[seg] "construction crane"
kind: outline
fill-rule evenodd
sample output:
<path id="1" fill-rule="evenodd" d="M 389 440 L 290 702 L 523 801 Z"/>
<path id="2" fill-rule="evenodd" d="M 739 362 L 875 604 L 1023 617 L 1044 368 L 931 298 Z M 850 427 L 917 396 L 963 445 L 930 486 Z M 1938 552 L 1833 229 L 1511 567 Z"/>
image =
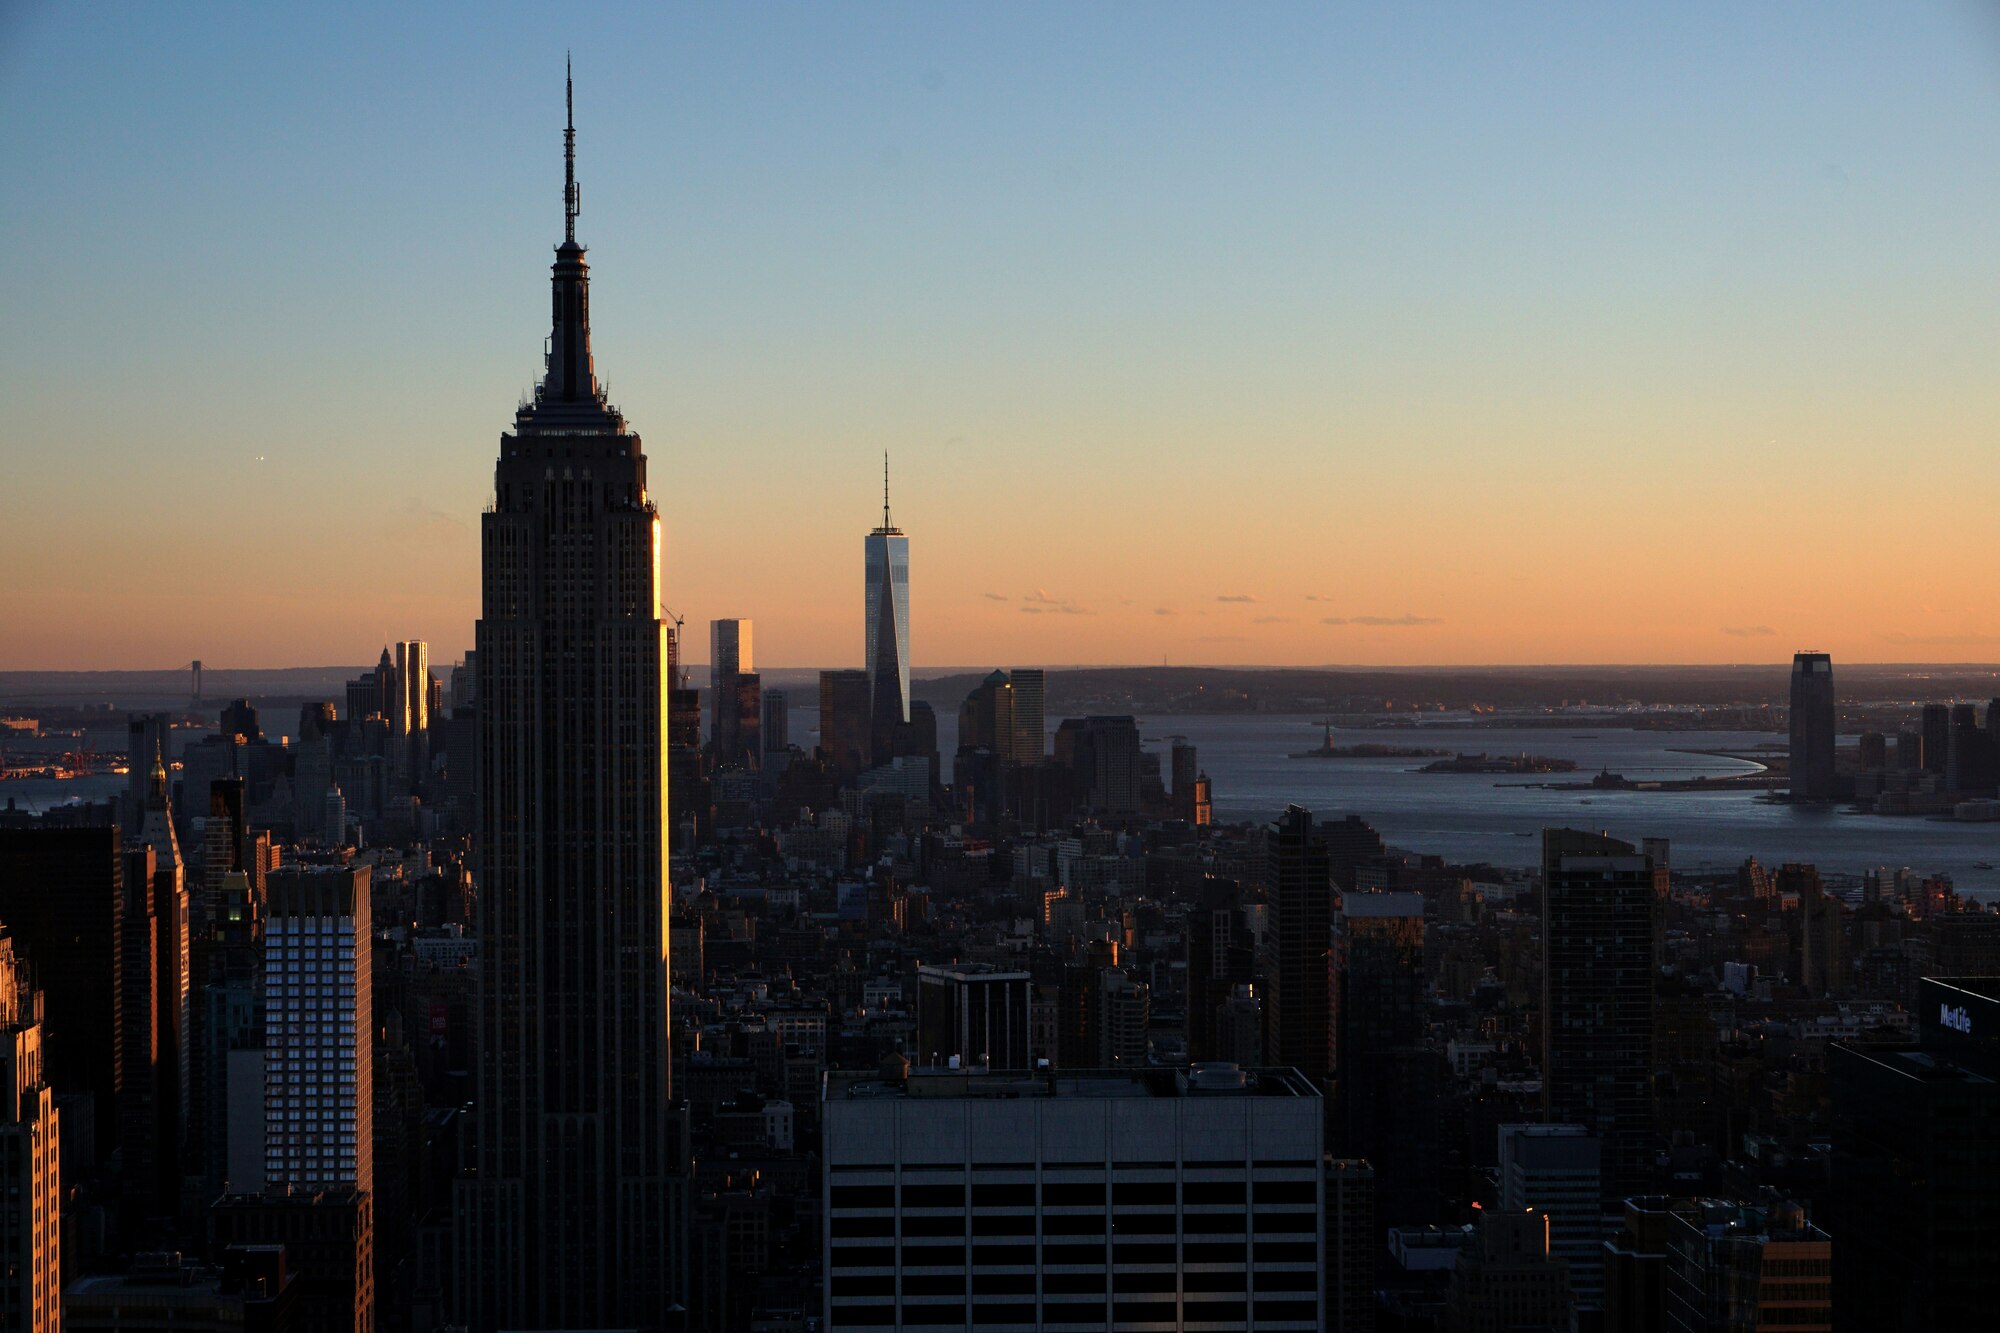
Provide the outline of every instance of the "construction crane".
<path id="1" fill-rule="evenodd" d="M 669 656 L 668 669 L 670 689 L 687 689 L 688 682 L 680 660 L 682 632 L 684 625 L 684 618 L 670 609 L 663 607 L 664 612 L 671 621 L 673 627 L 669 643 Z"/>

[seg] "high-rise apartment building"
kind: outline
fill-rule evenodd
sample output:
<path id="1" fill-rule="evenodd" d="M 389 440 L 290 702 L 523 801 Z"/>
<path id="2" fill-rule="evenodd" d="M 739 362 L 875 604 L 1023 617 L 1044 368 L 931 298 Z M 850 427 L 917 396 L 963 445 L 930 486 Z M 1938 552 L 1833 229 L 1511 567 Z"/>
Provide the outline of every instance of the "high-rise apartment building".
<path id="1" fill-rule="evenodd" d="M 265 1186 L 307 1192 L 334 1189 L 373 1190 L 373 1050 L 371 874 L 367 866 L 282 869 L 270 876 L 263 943 L 265 1012 Z"/>
<path id="2" fill-rule="evenodd" d="M 1652 1102 L 1655 1063 L 1654 991 L 1661 945 L 1662 905 L 1651 860 L 1629 844 L 1599 834 L 1550 828 L 1543 833 L 1542 973 L 1541 1022 L 1544 1117 L 1550 1122 L 1583 1126 L 1603 1140 L 1602 1183 L 1607 1208 L 1644 1190 L 1650 1179 Z"/>
<path id="3" fill-rule="evenodd" d="M 885 453 L 882 523 L 865 537 L 864 586 L 865 657 L 870 705 L 873 764 L 886 763 L 892 752 L 896 726 L 910 722 L 910 627 L 908 538 L 892 521 L 889 502 L 888 461 Z"/>
<path id="4" fill-rule="evenodd" d="M 12 940 L 0 931 L 0 1187 L 0 1311 L 6 1327 L 26 1333 L 56 1333 L 62 1326 L 63 1275 L 59 1119 L 43 1063 L 42 999 L 23 960 L 15 954 Z"/>
<path id="5" fill-rule="evenodd" d="M 1131 1326 L 1310 1331 L 1321 1327 L 1321 1106 L 1314 1087 L 1291 1070 L 1210 1066 L 1041 1075 L 885 1069 L 881 1075 L 829 1074 L 823 1101 L 826 1313 L 829 1328 L 1040 1326 L 1080 1330 Z"/>
<path id="6" fill-rule="evenodd" d="M 755 672 L 753 622 L 747 619 L 716 619 L 710 624 L 710 685 L 709 700 L 711 712 L 710 739 L 719 765 L 744 762 L 743 744 L 739 726 L 740 719 L 739 676 Z"/>
<path id="7" fill-rule="evenodd" d="M 477 835 L 480 1034 L 472 1170 L 457 1188 L 456 1322 L 482 1329 L 657 1327 L 673 1302 L 677 1168 L 670 1140 L 667 947 L 667 627 L 660 610 L 661 529 L 641 442 L 595 379 L 590 342 L 588 262 L 575 238 L 574 127 L 566 130 L 566 234 L 552 268 L 554 318 L 545 376 L 501 440 L 492 507 L 482 518 L 483 610 L 477 629 L 481 783 Z"/>
<path id="8" fill-rule="evenodd" d="M 1802 652 L 1795 654 L 1790 682 L 1790 781 L 1793 800 L 1820 801 L 1836 796 L 1835 749 L 1837 705 L 1831 659 L 1826 653 Z"/>
<path id="9" fill-rule="evenodd" d="M 1265 832 L 1264 863 L 1267 915 L 1262 966 L 1267 1027 L 1266 1051 L 1273 1063 L 1297 1068 L 1318 1086 L 1329 1074 L 1331 1036 L 1330 959 L 1333 889 L 1327 846 L 1316 831 L 1312 812 L 1292 805 Z"/>

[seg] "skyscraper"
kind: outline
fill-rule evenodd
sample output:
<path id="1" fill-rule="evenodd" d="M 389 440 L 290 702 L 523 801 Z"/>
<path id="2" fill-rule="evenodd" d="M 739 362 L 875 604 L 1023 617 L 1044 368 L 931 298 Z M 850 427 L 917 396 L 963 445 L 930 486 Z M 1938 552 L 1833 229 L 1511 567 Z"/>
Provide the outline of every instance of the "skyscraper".
<path id="1" fill-rule="evenodd" d="M 590 346 L 588 264 L 575 236 L 574 123 L 565 131 L 566 233 L 553 266 L 554 321 L 545 376 L 501 440 L 492 507 L 482 518 L 483 609 L 476 631 L 481 764 L 479 829 L 480 1036 L 473 1173 L 458 1186 L 458 1322 L 479 1328 L 657 1328 L 672 1303 L 674 1166 L 670 1152 L 666 908 L 667 625 L 660 614 L 661 529 L 640 440 L 595 380 Z"/>
<path id="2" fill-rule="evenodd" d="M 1654 990 L 1660 944 L 1661 906 L 1650 859 L 1628 844 L 1604 836 L 1567 829 L 1547 829 L 1543 833 L 1542 988 L 1543 1107 L 1548 1122 L 1581 1125 L 1602 1139 L 1602 1186 L 1607 1204 L 1646 1191 L 1654 1072 Z"/>
<path id="3" fill-rule="evenodd" d="M 62 1274 L 59 1118 L 42 1062 L 41 998 L 7 936 L 0 932 L 0 1186 L 0 1257 L 0 1310 L 5 1310 L 7 1327 L 27 1333 L 47 1333 L 61 1328 Z"/>
<path id="4" fill-rule="evenodd" d="M 864 600 L 866 655 L 874 764 L 885 763 L 892 753 L 895 726 L 910 721 L 909 635 L 909 540 L 892 522 L 889 503 L 888 460 L 885 452 L 882 523 L 865 538 L 865 581 Z"/>
<path id="5" fill-rule="evenodd" d="M 1445 1080 L 1441 1054 L 1427 1044 L 1424 902 L 1415 892 L 1349 893 L 1342 895 L 1337 921 L 1331 995 L 1336 1152 L 1370 1161 L 1375 1169 L 1375 1213 L 1383 1226 L 1422 1225 L 1437 1215 L 1440 1190 L 1440 1108 Z"/>
<path id="6" fill-rule="evenodd" d="M 1816 801 L 1832 799 L 1835 794 L 1835 772 L 1834 755 L 1837 709 L 1830 656 L 1823 653 L 1802 652 L 1795 654 L 1790 685 L 1790 776 L 1792 799 Z"/>
<path id="7" fill-rule="evenodd" d="M 309 1192 L 332 1189 L 372 1190 L 373 1034 L 370 874 L 369 868 L 284 869 L 270 876 L 264 947 L 266 1011 L 265 1088 L 265 1178 L 267 1186 Z"/>
<path id="8" fill-rule="evenodd" d="M 1046 754 L 1046 671 L 1040 668 L 1015 668 L 1010 675 L 1013 694 L 1013 714 L 1012 743 L 1008 758 L 1013 765 L 1030 765 L 1040 762 Z"/>
<path id="9" fill-rule="evenodd" d="M 747 619 L 719 619 L 711 621 L 711 654 L 710 677 L 711 740 L 718 765 L 742 762 L 744 758 L 739 726 L 739 676 L 754 672 L 753 622 Z"/>
<path id="10" fill-rule="evenodd" d="M 1266 985 L 1267 1055 L 1277 1064 L 1295 1067 L 1318 1087 L 1329 1071 L 1330 1019 L 1330 931 L 1334 901 L 1327 844 L 1316 833 L 1312 812 L 1292 805 L 1266 830 L 1264 855 L 1267 910 L 1263 970 Z"/>

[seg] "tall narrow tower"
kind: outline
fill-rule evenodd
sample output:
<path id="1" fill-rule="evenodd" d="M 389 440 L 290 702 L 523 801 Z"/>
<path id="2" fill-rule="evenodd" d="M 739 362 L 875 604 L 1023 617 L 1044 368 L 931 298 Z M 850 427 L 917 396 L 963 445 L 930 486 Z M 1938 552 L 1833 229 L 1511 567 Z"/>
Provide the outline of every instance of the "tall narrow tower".
<path id="1" fill-rule="evenodd" d="M 882 523 L 865 538 L 865 615 L 866 655 L 875 764 L 888 761 L 896 725 L 910 722 L 909 629 L 909 540 L 892 522 L 889 499 L 888 457 L 885 452 Z"/>
<path id="2" fill-rule="evenodd" d="M 553 323 L 544 378 L 501 440 L 492 504 L 482 521 L 483 599 L 476 633 L 479 710 L 478 930 L 481 936 L 475 1173 L 459 1186 L 457 1322 L 476 1328 L 658 1328 L 672 1302 L 674 1169 L 669 1152 L 667 902 L 667 634 L 660 598 L 661 527 L 640 442 L 595 380 L 589 339 L 588 266 L 575 236 L 574 118 L 565 132 L 565 233 L 553 266 Z"/>

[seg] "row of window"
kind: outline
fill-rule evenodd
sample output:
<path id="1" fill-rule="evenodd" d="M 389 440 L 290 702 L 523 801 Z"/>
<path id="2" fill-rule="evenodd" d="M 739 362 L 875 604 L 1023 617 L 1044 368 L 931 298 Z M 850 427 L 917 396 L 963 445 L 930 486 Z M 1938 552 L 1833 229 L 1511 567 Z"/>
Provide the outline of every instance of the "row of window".
<path id="1" fill-rule="evenodd" d="M 1038 1191 L 1034 1182 L 971 1184 L 971 1207 L 1058 1207 L 1105 1207 L 1107 1186 L 1102 1182 L 1044 1182 Z M 1243 1205 L 1248 1198 L 1247 1181 L 1184 1181 L 1179 1187 L 1178 1201 L 1186 1206 Z M 1115 1182 L 1109 1187 L 1112 1206 L 1174 1207 L 1177 1187 L 1173 1181 Z M 904 1208 L 934 1207 L 965 1208 L 968 1188 L 962 1183 L 936 1184 L 903 1183 L 899 1194 Z M 830 1188 L 830 1205 L 835 1208 L 893 1208 L 898 1202 L 898 1190 L 893 1184 L 872 1185 L 835 1185 Z M 1317 1182 L 1310 1180 L 1256 1182 L 1254 1198 L 1256 1204 L 1309 1205 L 1317 1203 Z"/>
<path id="2" fill-rule="evenodd" d="M 1154 1324 L 1193 1326 L 1212 1323 L 1243 1327 L 1251 1318 L 1260 1324 L 1315 1324 L 1320 1313 L 1315 1300 L 1259 1300 L 1252 1303 L 1236 1300 L 1190 1300 L 1179 1303 L 1168 1301 L 1118 1301 L 1115 1315 L 1117 1327 Z M 969 1311 L 961 1305 L 906 1306 L 901 1309 L 901 1328 L 960 1327 L 966 1324 L 1036 1326 L 1037 1310 L 1033 1304 L 974 1304 Z M 1043 1302 L 1038 1310 L 1041 1325 L 1077 1324 L 1107 1327 L 1112 1323 L 1102 1302 Z M 897 1327 L 899 1311 L 894 1304 L 833 1306 L 832 1323 L 835 1328 Z"/>
<path id="3" fill-rule="evenodd" d="M 1245 1292 L 1249 1275 L 1246 1271 L 1184 1274 L 1170 1271 L 1119 1271 L 1114 1274 L 1102 1269 L 1090 1272 L 1042 1274 L 1040 1287 L 1043 1297 L 1091 1295 L 1101 1299 L 1109 1292 L 1115 1296 L 1194 1293 Z M 1033 1298 L 1033 1275 L 979 1272 L 970 1276 L 962 1273 L 903 1274 L 899 1288 L 903 1298 L 965 1296 L 1013 1296 Z M 829 1288 L 834 1299 L 897 1296 L 899 1279 L 889 1274 L 832 1274 Z M 1256 1286 L 1259 1296 L 1317 1291 L 1319 1277 L 1316 1268 L 1288 1271 L 1257 1272 Z"/>
<path id="4" fill-rule="evenodd" d="M 1115 1235 L 1242 1234 L 1247 1228 L 1259 1234 L 1315 1231 L 1318 1214 L 1311 1210 L 1279 1211 L 1267 1209 L 1253 1212 L 1171 1213 L 972 1214 L 970 1231 L 973 1236 L 1034 1236 L 1038 1229 L 1046 1237 L 1103 1236 L 1108 1230 Z M 838 1214 L 830 1221 L 830 1235 L 837 1239 L 897 1236 L 897 1218 L 892 1215 L 859 1216 Z M 967 1213 L 903 1218 L 911 1239 L 955 1237 L 967 1234 Z"/>
<path id="5" fill-rule="evenodd" d="M 1102 1267 L 1114 1260 L 1119 1264 L 1242 1265 L 1252 1262 L 1252 1246 L 1245 1242 L 1184 1240 L 1180 1244 L 1149 1242 L 1105 1242 L 973 1243 L 970 1260 L 973 1267 L 1036 1267 L 1038 1260 L 1041 1267 L 1082 1266 Z M 1314 1264 L 1319 1261 L 1318 1245 L 1312 1240 L 1258 1238 L 1253 1249 L 1256 1265 Z M 833 1270 L 895 1267 L 895 1245 L 833 1246 L 829 1265 Z M 906 1244 L 901 1248 L 902 1267 L 964 1267 L 967 1251 L 961 1244 L 926 1246 Z"/>

